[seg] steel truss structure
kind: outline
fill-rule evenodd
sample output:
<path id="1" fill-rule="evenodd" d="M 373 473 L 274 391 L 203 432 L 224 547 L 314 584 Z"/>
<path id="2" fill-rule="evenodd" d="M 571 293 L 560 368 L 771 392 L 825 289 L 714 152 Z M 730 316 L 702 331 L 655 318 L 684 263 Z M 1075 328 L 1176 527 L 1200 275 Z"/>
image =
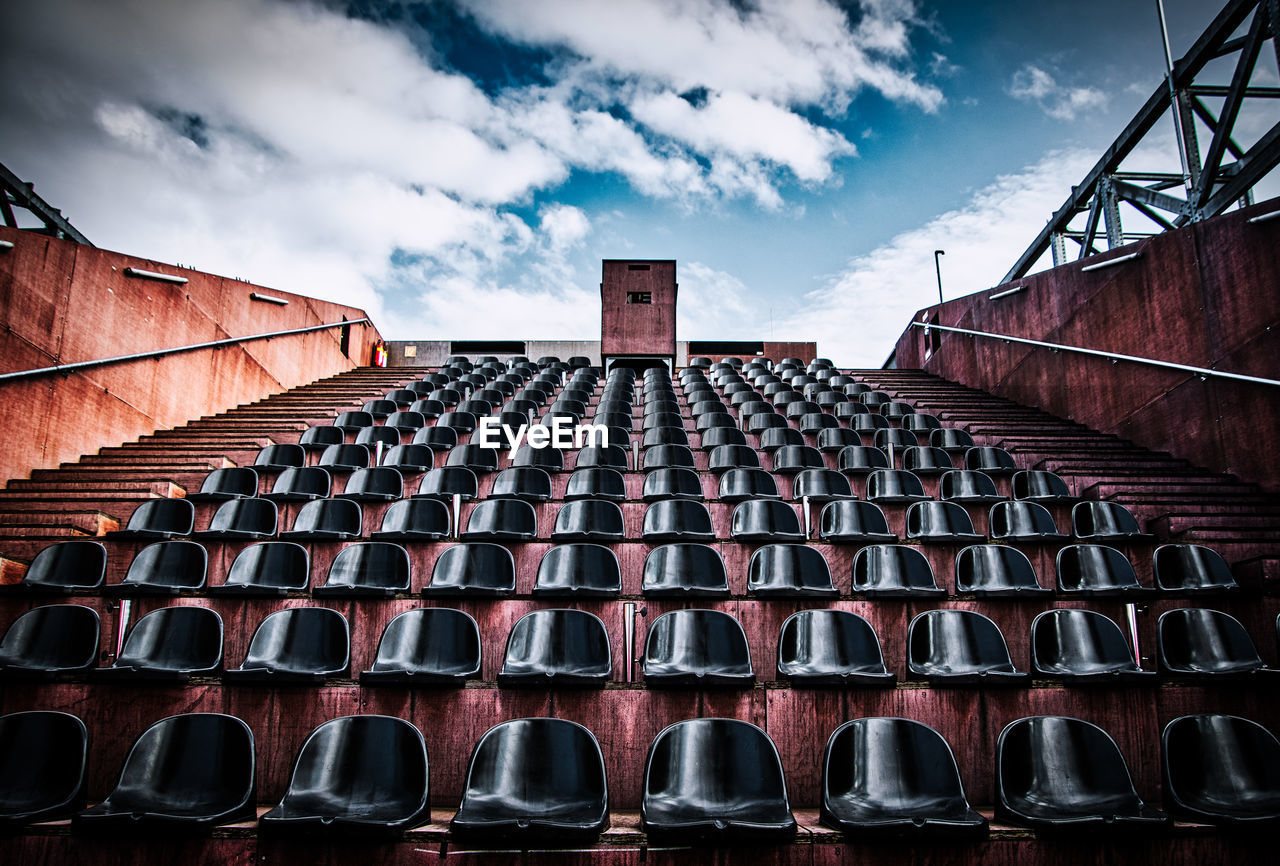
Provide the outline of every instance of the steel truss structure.
<path id="1" fill-rule="evenodd" d="M 1048 249 L 1055 267 L 1068 261 L 1068 241 L 1075 243 L 1078 260 L 1103 252 L 1096 245 L 1103 238 L 1108 249 L 1220 214 L 1236 203 L 1252 204 L 1252 188 L 1280 162 L 1280 112 L 1276 111 L 1280 87 L 1255 86 L 1250 83 L 1267 41 L 1271 41 L 1271 53 L 1280 69 L 1280 0 L 1230 0 L 1187 53 L 1172 66 L 1172 74 L 1162 83 L 1094 166 L 1002 280 L 1002 285 L 1025 276 Z M 1165 115 L 1172 112 L 1182 170 L 1178 171 L 1137 171 L 1121 167 Z M 1242 147 L 1238 142 L 1242 109 L 1262 105 L 1269 114 L 1254 113 L 1250 119 L 1276 120 L 1252 144 Z M 1207 83 L 1206 67 L 1220 59 L 1235 56 L 1235 65 L 1229 84 Z M 1145 218 L 1146 232 L 1125 231 L 1121 222 L 1122 207 Z M 1201 152 L 1198 128 L 1208 132 L 1208 146 Z M 1205 100 L 1217 105 L 1216 114 Z"/>
<path id="2" fill-rule="evenodd" d="M 59 238 L 74 240 L 79 243 L 92 246 L 91 242 L 66 219 L 59 210 L 51 206 L 35 193 L 31 184 L 25 182 L 0 163 L 0 224 L 11 227 L 25 229 Z M 20 221 L 18 210 L 30 214 L 29 218 Z"/>

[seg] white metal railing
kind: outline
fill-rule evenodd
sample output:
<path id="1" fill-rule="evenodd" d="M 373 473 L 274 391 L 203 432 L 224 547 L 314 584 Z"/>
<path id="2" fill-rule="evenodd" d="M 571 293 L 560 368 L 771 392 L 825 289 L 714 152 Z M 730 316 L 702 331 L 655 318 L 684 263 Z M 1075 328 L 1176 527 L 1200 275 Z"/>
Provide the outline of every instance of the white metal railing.
<path id="1" fill-rule="evenodd" d="M 1280 380 L 1228 372 L 1142 357 L 999 334 L 983 331 L 947 326 L 920 321 L 912 321 L 909 326 L 924 329 L 926 337 L 931 329 L 961 334 L 1050 349 L 1056 352 L 1068 352 L 1103 358 L 1115 363 L 1123 361 L 1158 367 L 1193 374 L 1203 379 L 1216 378 L 1280 387 Z"/>

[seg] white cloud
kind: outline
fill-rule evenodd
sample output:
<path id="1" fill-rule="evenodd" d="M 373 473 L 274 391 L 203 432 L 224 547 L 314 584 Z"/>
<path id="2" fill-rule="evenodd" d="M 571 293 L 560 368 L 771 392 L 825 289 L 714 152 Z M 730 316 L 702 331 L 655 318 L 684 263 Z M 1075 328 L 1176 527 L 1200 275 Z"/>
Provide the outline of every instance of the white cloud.
<path id="1" fill-rule="evenodd" d="M 1094 88 L 1086 87 L 1071 87 L 1059 84 L 1050 73 L 1032 64 L 1027 64 L 1014 73 L 1007 92 L 1016 99 L 1036 102 L 1047 115 L 1059 120 L 1070 121 L 1086 111 L 1105 108 L 1108 101 L 1106 94 Z"/>
<path id="2" fill-rule="evenodd" d="M 675 200 L 692 209 L 735 196 L 777 210 L 791 185 L 838 184 L 837 160 L 856 154 L 854 145 L 816 118 L 846 111 L 855 94 L 871 89 L 913 111 L 933 111 L 943 100 L 938 89 L 915 80 L 910 39 L 917 24 L 912 0 L 864 0 L 852 19 L 832 0 L 765 0 L 747 9 L 723 0 L 627 0 L 620 2 L 475 3 L 478 21 L 517 42 L 568 47 L 574 54 L 545 68 L 546 82 L 488 93 L 391 26 L 345 17 L 334 3 L 278 0 L 45 0 L 37 4 L 0 4 L 0 26 L 10 37 L 0 60 L 0 154 L 98 244 L 364 307 L 394 336 L 594 333 L 599 321 L 594 277 L 575 273 L 574 256 L 593 235 L 592 214 L 560 204 L 540 204 L 530 221 L 518 215 L 577 171 L 619 175 L 641 195 Z M 697 267 L 685 273 L 740 297 L 726 277 Z"/>
<path id="3" fill-rule="evenodd" d="M 727 272 L 717 270 L 700 262 L 679 262 L 677 317 L 677 338 L 683 340 L 714 339 L 719 340 L 760 339 L 768 327 L 768 309 L 762 311 L 749 300 L 747 286 L 737 277 Z"/>
<path id="4" fill-rule="evenodd" d="M 944 214 L 915 229 L 903 233 L 866 255 L 858 256 L 822 288 L 806 295 L 800 309 L 779 324 L 779 334 L 802 334 L 818 341 L 819 352 L 841 366 L 876 367 L 883 363 L 915 310 L 938 303 L 933 250 L 944 249 L 941 265 L 945 298 L 953 298 L 995 286 L 1034 237 L 1034 230 L 1062 203 L 1067 191 L 1091 166 L 1097 155 L 1083 149 L 1048 153 L 1039 163 L 998 179 L 976 193 L 965 206 Z"/>

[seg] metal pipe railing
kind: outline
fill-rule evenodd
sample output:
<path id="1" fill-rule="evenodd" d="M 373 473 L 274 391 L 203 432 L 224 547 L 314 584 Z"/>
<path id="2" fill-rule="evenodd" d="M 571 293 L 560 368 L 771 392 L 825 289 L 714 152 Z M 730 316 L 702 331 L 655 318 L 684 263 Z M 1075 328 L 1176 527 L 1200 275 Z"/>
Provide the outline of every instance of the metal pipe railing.
<path id="1" fill-rule="evenodd" d="M 924 329 L 926 336 L 931 329 L 999 340 L 1008 343 L 1015 343 L 1059 351 L 1069 352 L 1107 359 L 1113 362 L 1126 361 L 1194 374 L 1203 379 L 1212 377 L 1280 387 L 1280 380 L 1234 373 L 1118 353 L 1097 350 L 988 332 L 941 325 L 920 321 L 912 321 L 909 326 Z"/>
<path id="2" fill-rule="evenodd" d="M 50 374 L 67 372 L 125 362 L 153 358 L 199 350 L 215 348 L 253 341 L 301 334 L 359 324 L 372 324 L 371 319 L 366 318 L 310 326 L 302 328 L 224 339 L 202 343 L 132 354 L 0 374 L 0 383 Z"/>

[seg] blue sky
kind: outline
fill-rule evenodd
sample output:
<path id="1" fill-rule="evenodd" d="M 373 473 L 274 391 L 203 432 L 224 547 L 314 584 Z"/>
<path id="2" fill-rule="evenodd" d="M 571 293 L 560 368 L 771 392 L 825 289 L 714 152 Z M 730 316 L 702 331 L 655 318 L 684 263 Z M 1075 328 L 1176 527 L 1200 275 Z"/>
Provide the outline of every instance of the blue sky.
<path id="1" fill-rule="evenodd" d="M 932 249 L 943 248 L 943 281 L 949 297 L 994 285 L 1161 79 L 1163 60 L 1154 0 L 1085 0 L 1066 7 L 1024 2 L 926 2 L 922 0 L 537 0 L 295 2 L 291 0 L 44 0 L 0 6 L 8 46 L 0 64 L 0 161 L 28 180 L 100 246 L 363 306 L 389 338 L 592 338 L 598 335 L 601 258 L 676 258 L 680 264 L 680 339 L 812 339 L 841 366 L 878 366 L 914 310 L 936 299 Z M 1165 0 L 1174 56 L 1184 53 L 1216 11 L 1216 3 Z M 1156 142 L 1149 150 L 1156 161 L 1173 153 Z"/>

